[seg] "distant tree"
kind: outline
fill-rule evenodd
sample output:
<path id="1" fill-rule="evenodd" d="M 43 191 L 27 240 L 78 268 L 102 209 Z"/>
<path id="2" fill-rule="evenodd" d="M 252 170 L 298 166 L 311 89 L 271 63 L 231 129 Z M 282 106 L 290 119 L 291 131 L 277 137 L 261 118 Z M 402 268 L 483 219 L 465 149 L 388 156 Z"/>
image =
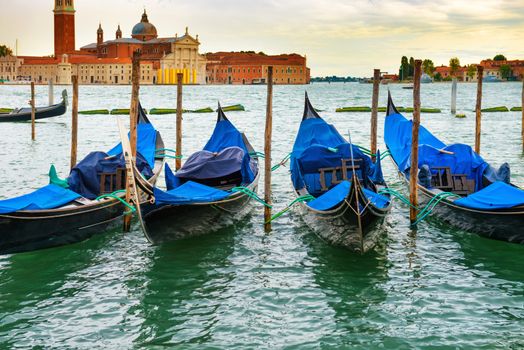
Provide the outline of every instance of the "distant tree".
<path id="1" fill-rule="evenodd" d="M 257 53 L 260 55 L 267 56 L 263 51 L 261 51 Z"/>
<path id="2" fill-rule="evenodd" d="M 501 65 L 499 69 L 501 76 L 504 79 L 506 79 L 510 77 L 512 73 L 511 68 L 509 65 L 505 64 L 503 65 Z"/>
<path id="3" fill-rule="evenodd" d="M 450 74 L 451 76 L 455 76 L 458 71 L 458 70 L 460 67 L 460 62 L 458 58 L 456 57 L 454 57 L 450 59 L 449 64 L 450 70 Z"/>
<path id="4" fill-rule="evenodd" d="M 434 73 L 435 69 L 433 61 L 429 59 L 426 59 L 422 62 L 423 72 L 430 76 L 433 76 L 433 71 Z"/>
<path id="5" fill-rule="evenodd" d="M 477 71 L 477 69 L 475 65 L 471 64 L 467 66 L 467 73 L 466 73 L 469 78 L 472 79 L 475 75 Z"/>
<path id="6" fill-rule="evenodd" d="M 404 80 L 408 78 L 409 74 L 409 64 L 408 59 L 406 56 L 402 56 L 401 60 L 400 75 L 400 80 Z"/>
<path id="7" fill-rule="evenodd" d="M 414 71 L 415 67 L 414 58 L 412 57 L 410 57 L 409 64 L 409 76 L 412 77 L 414 76 Z"/>
<path id="8" fill-rule="evenodd" d="M 12 55 L 12 49 L 8 47 L 5 45 L 0 45 L 0 57 L 3 57 Z"/>
<path id="9" fill-rule="evenodd" d="M 435 77 L 433 77 L 435 81 L 442 81 L 442 77 L 440 73 L 438 72 L 433 76 Z"/>
<path id="10" fill-rule="evenodd" d="M 494 56 L 493 60 L 496 61 L 505 61 L 507 60 L 505 56 L 501 54 L 496 54 L 498 55 Z"/>

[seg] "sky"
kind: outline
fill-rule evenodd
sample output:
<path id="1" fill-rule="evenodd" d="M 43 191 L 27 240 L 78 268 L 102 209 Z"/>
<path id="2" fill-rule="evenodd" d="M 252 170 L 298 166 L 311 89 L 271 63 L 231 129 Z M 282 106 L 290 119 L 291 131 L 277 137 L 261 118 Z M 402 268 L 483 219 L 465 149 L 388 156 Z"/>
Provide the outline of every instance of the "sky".
<path id="1" fill-rule="evenodd" d="M 270 54 L 295 53 L 305 55 L 313 76 L 337 75 L 342 76 L 371 76 L 374 68 L 380 68 L 382 72 L 398 73 L 401 56 L 432 59 L 435 65 L 447 64 L 451 57 L 458 56 L 462 64 L 477 63 L 481 60 L 502 52 L 508 59 L 524 59 L 524 0 L 262 0 L 83 0 L 75 0 L 76 16 L 76 48 L 96 41 L 96 31 L 100 22 L 104 30 L 104 40 L 113 39 L 119 23 L 125 37 L 130 37 L 132 26 L 139 22 L 145 7 L 150 21 L 155 25 L 160 38 L 184 34 L 186 25 L 191 35 L 199 34 L 200 52 L 254 50 Z M 23 55 L 49 55 L 53 53 L 53 0 L 12 1 L 0 0 L 3 15 L 0 24 L 0 43 L 14 48 L 18 38 L 18 54 Z"/>

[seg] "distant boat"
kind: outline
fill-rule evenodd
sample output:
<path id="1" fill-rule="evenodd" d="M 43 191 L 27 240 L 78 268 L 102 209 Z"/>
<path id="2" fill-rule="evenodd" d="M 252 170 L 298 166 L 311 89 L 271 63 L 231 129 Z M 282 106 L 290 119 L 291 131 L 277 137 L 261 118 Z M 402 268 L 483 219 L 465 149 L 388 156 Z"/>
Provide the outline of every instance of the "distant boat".
<path id="1" fill-rule="evenodd" d="M 420 82 L 424 84 L 427 83 L 432 83 L 433 81 L 433 80 L 428 74 L 424 73 L 425 74 L 422 74 Z"/>
<path id="2" fill-rule="evenodd" d="M 502 80 L 493 75 L 488 75 L 483 78 L 483 82 L 502 82 Z"/>
<path id="3" fill-rule="evenodd" d="M 409 86 L 404 86 L 401 88 L 411 90 L 413 89 L 413 85 L 407 85 Z"/>
<path id="4" fill-rule="evenodd" d="M 44 107 L 35 107 L 35 119 L 41 119 L 53 117 L 62 115 L 66 112 L 67 106 L 67 91 L 63 89 L 62 96 L 62 102 L 50 106 Z M 30 121 L 31 119 L 32 108 L 26 108 L 19 108 L 12 111 L 8 113 L 0 113 L 0 122 L 9 122 Z"/>

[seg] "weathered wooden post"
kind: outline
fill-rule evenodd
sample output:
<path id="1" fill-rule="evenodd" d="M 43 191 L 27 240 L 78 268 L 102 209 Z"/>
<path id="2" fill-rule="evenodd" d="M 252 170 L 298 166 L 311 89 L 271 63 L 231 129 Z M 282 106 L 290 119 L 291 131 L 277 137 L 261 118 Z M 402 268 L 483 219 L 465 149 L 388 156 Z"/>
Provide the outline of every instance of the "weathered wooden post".
<path id="1" fill-rule="evenodd" d="M 475 139 L 475 153 L 480 154 L 481 129 L 481 112 L 482 92 L 483 70 L 483 66 L 479 65 L 477 67 L 477 89 L 476 112 L 476 116 Z"/>
<path id="2" fill-rule="evenodd" d="M 77 148 L 78 126 L 78 76 L 73 74 L 72 79 L 73 94 L 72 103 L 72 129 L 71 146 L 71 150 L 70 169 L 73 169 L 77 162 Z"/>
<path id="3" fill-rule="evenodd" d="M 130 137 L 129 135 L 131 150 L 131 156 L 133 160 L 135 159 L 137 150 L 137 120 L 139 100 L 140 74 L 140 52 L 134 51 L 132 59 L 132 92 L 130 110 Z M 131 225 L 131 215 L 124 215 L 124 232 L 129 232 Z M 129 181 L 126 181 L 126 202 L 131 203 L 132 199 L 132 195 Z"/>
<path id="4" fill-rule="evenodd" d="M 451 113 L 452 115 L 456 115 L 456 108 L 457 90 L 457 78 L 455 77 L 453 77 L 452 81 L 451 100 Z"/>
<path id="5" fill-rule="evenodd" d="M 378 107 L 379 92 L 380 76 L 380 69 L 374 69 L 373 91 L 372 100 L 371 125 L 371 148 L 372 158 L 374 162 L 376 158 L 374 155 L 377 153 L 377 141 Z"/>
<path id="6" fill-rule="evenodd" d="M 272 130 L 272 106 L 273 84 L 273 67 L 269 65 L 267 75 L 267 100 L 266 113 L 265 136 L 264 152 L 265 168 L 264 195 L 264 201 L 270 206 L 272 201 L 271 198 L 271 152 Z M 264 206 L 264 220 L 265 224 L 264 227 L 266 232 L 271 231 L 271 208 L 268 206 Z"/>
<path id="7" fill-rule="evenodd" d="M 54 87 L 53 80 L 51 77 L 48 81 L 48 103 L 49 105 L 53 105 L 54 103 Z"/>
<path id="8" fill-rule="evenodd" d="M 524 77 L 523 75 L 522 93 L 522 101 L 521 105 L 522 119 L 521 131 L 522 141 L 523 153 L 524 151 Z"/>
<path id="9" fill-rule="evenodd" d="M 31 135 L 32 141 L 35 141 L 36 137 L 35 122 L 35 115 L 36 111 L 35 108 L 35 86 L 34 82 L 31 82 L 31 98 L 30 102 L 31 108 Z"/>
<path id="10" fill-rule="evenodd" d="M 183 83 L 183 73 L 177 73 L 177 97 L 176 120 L 176 158 L 175 160 L 176 170 L 180 170 L 182 162 L 181 160 L 182 154 L 182 115 L 183 111 L 182 102 L 183 91 L 182 93 Z"/>
<path id="11" fill-rule="evenodd" d="M 418 175 L 418 145 L 419 137 L 420 115 L 420 88 L 421 68 L 422 60 L 415 60 L 414 82 L 413 93 L 413 117 L 412 134 L 411 157 L 410 180 L 410 202 L 412 205 L 410 209 L 410 220 L 411 224 L 415 223 L 417 219 L 418 209 L 417 211 L 418 203 L 418 193 L 417 189 Z"/>

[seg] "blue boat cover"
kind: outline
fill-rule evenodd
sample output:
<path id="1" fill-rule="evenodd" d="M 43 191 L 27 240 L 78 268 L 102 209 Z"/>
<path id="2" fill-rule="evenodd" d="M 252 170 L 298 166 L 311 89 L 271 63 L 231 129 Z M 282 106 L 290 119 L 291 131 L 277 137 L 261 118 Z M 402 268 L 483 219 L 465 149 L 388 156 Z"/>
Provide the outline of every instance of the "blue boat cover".
<path id="1" fill-rule="evenodd" d="M 101 191 L 100 184 L 101 173 L 116 173 L 117 168 L 125 168 L 125 160 L 122 152 L 116 156 L 110 156 L 104 152 L 91 152 L 71 170 L 69 177 L 66 179 L 71 190 L 89 199 L 94 199 L 99 196 Z M 136 165 L 140 172 L 147 178 L 153 177 L 153 173 L 147 161 L 143 158 L 141 154 L 137 152 Z"/>
<path id="2" fill-rule="evenodd" d="M 160 205 L 164 204 L 179 205 L 199 203 L 204 203 L 216 201 L 223 199 L 229 196 L 231 193 L 208 186 L 191 181 L 188 181 L 174 189 L 167 191 L 163 191 L 157 188 L 154 188 L 155 204 Z"/>
<path id="3" fill-rule="evenodd" d="M 72 191 L 56 185 L 50 184 L 30 193 L 21 196 L 0 201 L 0 214 L 6 214 L 15 212 L 21 210 L 36 210 L 53 209 L 66 204 L 82 196 Z"/>
<path id="4" fill-rule="evenodd" d="M 390 198 L 389 198 L 385 196 L 374 192 L 365 188 L 363 188 L 363 190 L 364 194 L 367 198 L 375 207 L 380 208 L 385 208 L 388 206 L 390 202 Z"/>
<path id="5" fill-rule="evenodd" d="M 176 176 L 179 178 L 200 180 L 198 179 L 209 179 L 223 177 L 236 172 L 241 171 L 242 163 L 244 159 L 245 151 L 241 148 L 237 146 L 231 146 L 221 150 L 218 152 L 212 152 L 205 150 L 200 151 L 193 154 L 187 159 L 182 168 L 178 170 Z"/>
<path id="6" fill-rule="evenodd" d="M 454 204 L 473 209 L 485 209 L 489 210 L 496 209 L 505 209 L 517 206 L 524 205 L 524 191 L 521 189 L 505 183 L 498 181 L 491 184 L 483 189 L 468 196 L 454 201 Z"/>
<path id="7" fill-rule="evenodd" d="M 449 167 L 452 174 L 463 174 L 469 179 L 475 180 L 475 192 L 464 198 L 454 201 L 458 205 L 475 209 L 497 209 L 510 208 L 524 203 L 524 191 L 504 182 L 509 182 L 509 166 L 503 165 L 499 171 L 492 169 L 488 163 L 479 155 L 474 152 L 470 146 L 462 144 L 453 144 L 448 146 L 438 139 L 422 126 L 419 128 L 419 157 L 418 168 L 422 170 L 419 174 L 419 181 L 426 186 L 430 185 L 432 168 L 439 167 Z M 389 112 L 385 121 L 384 138 L 393 158 L 401 171 L 408 175 L 410 164 L 412 125 L 412 121 L 408 120 L 395 109 L 390 100 L 388 107 Z M 483 189 L 484 178 L 494 182 Z"/>
<path id="8" fill-rule="evenodd" d="M 290 165 L 292 181 L 295 189 L 307 188 L 309 193 L 316 196 L 321 194 L 320 175 L 319 168 L 341 167 L 342 163 L 341 159 L 349 159 L 353 153 L 353 160 L 361 160 L 362 169 L 356 174 L 362 181 L 365 188 L 370 180 L 375 183 L 384 183 L 380 161 L 373 163 L 370 157 L 364 154 L 357 146 L 349 144 L 338 132 L 335 127 L 327 123 L 322 118 L 318 117 L 312 118 L 306 118 L 302 120 L 291 155 L 291 165 Z M 326 172 L 326 186 L 330 188 L 331 182 L 331 174 Z"/>
<path id="9" fill-rule="evenodd" d="M 156 145 L 157 131 L 151 123 L 137 123 L 137 153 L 140 153 L 147 161 L 150 167 L 154 169 L 155 157 Z M 112 156 L 119 155 L 122 151 L 122 147 L 120 143 L 107 152 L 107 154 Z"/>
<path id="10" fill-rule="evenodd" d="M 307 203 L 308 206 L 316 210 L 320 211 L 324 211 L 329 210 L 335 207 L 341 203 L 348 196 L 351 186 L 351 182 L 347 181 L 343 181 L 337 185 L 315 199 Z"/>

